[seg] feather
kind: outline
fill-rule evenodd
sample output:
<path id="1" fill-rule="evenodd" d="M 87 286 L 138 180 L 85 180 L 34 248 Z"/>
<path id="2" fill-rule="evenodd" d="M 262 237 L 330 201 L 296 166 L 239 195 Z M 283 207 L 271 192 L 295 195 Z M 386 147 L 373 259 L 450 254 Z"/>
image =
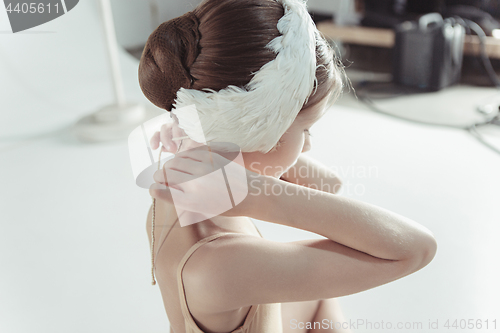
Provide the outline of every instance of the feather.
<path id="1" fill-rule="evenodd" d="M 298 0 L 276 0 L 284 6 L 285 12 L 276 25 L 282 35 L 273 39 L 266 46 L 277 54 L 275 59 L 267 63 L 258 70 L 245 88 L 230 86 L 217 92 L 210 89 L 199 90 L 180 88 L 175 99 L 172 111 L 179 120 L 179 125 L 193 141 L 201 140 L 205 141 L 231 142 L 239 146 L 242 152 L 258 151 L 265 153 L 270 151 L 293 122 L 304 104 L 312 92 L 316 79 L 315 26 L 307 10 L 305 2 Z M 197 117 L 192 113 L 197 111 Z"/>

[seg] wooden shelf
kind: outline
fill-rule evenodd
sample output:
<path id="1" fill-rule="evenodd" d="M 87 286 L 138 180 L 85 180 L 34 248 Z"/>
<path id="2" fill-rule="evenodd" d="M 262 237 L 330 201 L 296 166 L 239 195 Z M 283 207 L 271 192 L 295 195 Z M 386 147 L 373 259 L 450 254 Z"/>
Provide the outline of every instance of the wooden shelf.
<path id="1" fill-rule="evenodd" d="M 471 55 L 480 55 L 480 46 L 479 37 L 475 36 L 466 35 L 464 43 L 464 54 Z M 500 59 L 500 40 L 496 38 L 492 37 L 487 37 L 486 43 L 486 54 L 491 58 Z"/>
<path id="2" fill-rule="evenodd" d="M 389 29 L 373 28 L 358 26 L 337 26 L 328 21 L 322 21 L 317 24 L 318 29 L 325 37 L 347 43 L 391 48 L 394 46 L 395 34 L 393 30 Z"/>
<path id="3" fill-rule="evenodd" d="M 337 26 L 329 21 L 322 21 L 317 24 L 318 30 L 327 38 L 338 40 L 347 43 L 374 46 L 388 48 L 393 48 L 395 41 L 395 32 L 391 29 L 373 28 L 369 27 L 355 26 Z M 475 36 L 466 35 L 464 42 L 464 54 L 469 55 L 480 55 L 480 47 L 479 38 Z M 500 39 L 492 37 L 487 37 L 486 42 L 486 52 L 489 57 L 492 58 L 500 59 Z"/>

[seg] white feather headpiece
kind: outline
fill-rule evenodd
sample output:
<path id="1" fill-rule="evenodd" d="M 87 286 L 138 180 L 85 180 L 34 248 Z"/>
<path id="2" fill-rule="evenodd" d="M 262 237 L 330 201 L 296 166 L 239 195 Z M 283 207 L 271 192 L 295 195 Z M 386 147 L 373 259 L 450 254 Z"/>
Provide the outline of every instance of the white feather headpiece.
<path id="1" fill-rule="evenodd" d="M 243 153 L 257 151 L 265 153 L 270 151 L 293 122 L 312 92 L 316 78 L 316 55 L 315 26 L 307 10 L 305 2 L 301 0 L 275 0 L 283 5 L 285 12 L 283 17 L 278 21 L 277 28 L 282 35 L 274 39 L 265 46 L 277 54 L 276 58 L 260 68 L 244 88 L 231 85 L 217 92 L 207 88 L 200 90 L 180 88 L 171 112 L 177 116 L 179 125 L 192 140 L 199 142 L 209 141 L 224 142 L 231 142 L 238 145 Z M 180 109 L 194 104 L 198 113 L 198 117 Z"/>

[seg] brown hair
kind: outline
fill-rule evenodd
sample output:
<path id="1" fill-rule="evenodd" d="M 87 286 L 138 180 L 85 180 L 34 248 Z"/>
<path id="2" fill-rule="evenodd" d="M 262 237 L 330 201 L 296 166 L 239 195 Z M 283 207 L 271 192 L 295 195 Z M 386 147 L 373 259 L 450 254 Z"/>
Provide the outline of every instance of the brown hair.
<path id="1" fill-rule="evenodd" d="M 192 11 L 159 25 L 148 39 L 139 64 L 139 83 L 144 94 L 153 104 L 170 112 L 178 90 L 182 87 L 188 89 L 198 89 L 208 88 L 218 91 L 232 85 L 243 87 L 247 85 L 256 71 L 276 57 L 273 51 L 265 47 L 269 42 L 280 35 L 277 26 L 278 21 L 284 14 L 284 7 L 275 0 L 205 0 Z M 316 75 L 318 86 L 314 88 L 313 93 L 301 110 L 314 106 L 330 94 L 330 104 L 335 101 L 341 91 L 343 69 L 332 48 L 320 34 L 316 31 Z"/>

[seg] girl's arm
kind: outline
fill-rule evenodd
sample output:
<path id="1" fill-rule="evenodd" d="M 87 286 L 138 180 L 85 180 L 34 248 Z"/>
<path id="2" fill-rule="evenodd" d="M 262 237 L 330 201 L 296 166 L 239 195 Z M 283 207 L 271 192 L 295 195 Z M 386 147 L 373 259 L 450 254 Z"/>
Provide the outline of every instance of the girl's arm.
<path id="1" fill-rule="evenodd" d="M 217 212 L 224 216 L 245 216 L 305 230 L 316 233 L 338 243 L 381 259 L 402 261 L 420 267 L 425 266 L 434 256 L 437 245 L 432 233 L 425 227 L 408 218 L 383 208 L 354 199 L 348 198 L 290 183 L 268 176 L 258 174 L 245 169 L 247 178 L 242 180 L 239 174 L 228 176 L 232 181 L 231 189 L 232 195 L 238 197 L 244 194 L 244 200 L 230 210 Z M 182 186 L 175 203 L 180 208 L 200 212 L 209 212 L 214 207 L 225 207 L 220 201 L 227 195 L 227 188 L 218 184 L 219 178 L 198 177 L 213 171 L 210 160 L 212 157 L 224 165 L 225 158 L 205 149 L 200 148 L 177 153 L 175 158 L 165 162 L 163 169 L 155 172 L 154 177 L 157 183 L 150 188 L 150 195 L 173 203 L 171 192 L 165 185 L 165 170 L 169 170 L 168 186 Z M 199 178 L 197 182 L 185 181 Z M 245 182 L 249 184 L 248 188 L 243 186 Z M 203 193 L 210 193 L 209 197 Z"/>
<path id="2" fill-rule="evenodd" d="M 250 202 L 247 216 L 262 220 L 310 231 L 321 235 L 336 242 L 379 258 L 393 260 L 411 260 L 417 265 L 426 265 L 434 256 L 437 245 L 432 233 L 425 227 L 408 218 L 383 208 L 364 202 L 304 187 L 267 176 L 258 176 L 259 182 L 252 182 L 251 190 L 247 198 Z"/>
<path id="3" fill-rule="evenodd" d="M 334 194 L 338 193 L 343 183 L 335 172 L 318 161 L 307 155 L 301 154 L 295 165 L 294 165 L 281 176 L 281 179 L 287 182 Z"/>
<path id="4" fill-rule="evenodd" d="M 217 313 L 238 309 L 247 305 L 304 301 L 337 297 L 363 291 L 395 280 L 419 270 L 432 260 L 437 250 L 436 240 L 428 229 L 408 218 L 374 205 L 297 185 L 246 170 L 248 179 L 239 181 L 249 182 L 247 198 L 221 216 L 245 216 L 302 229 L 322 235 L 327 238 L 284 243 L 244 234 L 230 234 L 208 243 L 192 254 L 184 269 L 183 276 L 185 287 L 198 297 L 190 301 L 190 307 Z M 165 162 L 164 169 L 171 170 L 181 168 L 195 178 L 206 174 L 205 166 L 209 169 L 209 151 L 191 150 L 178 153 L 176 158 Z M 209 182 L 210 196 L 206 197 L 202 182 L 196 186 L 185 184 L 183 189 L 188 199 L 195 200 L 198 205 L 205 201 L 217 200 L 228 192 L 226 186 L 220 194 L 216 193 L 217 185 Z M 153 175 L 158 183 L 150 188 L 151 195 L 166 202 L 173 207 L 173 200 L 169 188 L 160 184 L 165 182 L 163 169 Z M 184 172 L 174 172 L 167 183 L 178 184 L 185 176 Z M 231 187 L 237 189 L 241 185 L 235 177 Z M 213 153 L 214 160 L 220 155 Z"/>

